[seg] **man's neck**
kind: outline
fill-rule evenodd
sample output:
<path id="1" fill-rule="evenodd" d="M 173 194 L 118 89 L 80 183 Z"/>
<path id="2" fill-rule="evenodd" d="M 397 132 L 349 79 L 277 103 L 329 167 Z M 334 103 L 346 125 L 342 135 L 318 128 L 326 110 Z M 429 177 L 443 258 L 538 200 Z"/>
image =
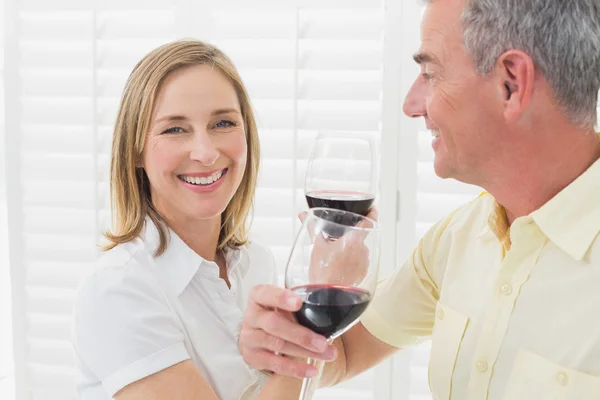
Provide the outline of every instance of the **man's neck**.
<path id="1" fill-rule="evenodd" d="M 509 224 L 519 217 L 527 215 L 541 207 L 555 196 L 589 168 L 594 162 L 600 158 L 600 147 L 597 136 L 592 132 L 586 132 L 579 130 L 569 133 L 553 134 L 549 132 L 539 133 L 534 143 L 525 144 L 528 148 L 508 156 L 500 166 L 502 170 L 492 174 L 493 178 L 481 186 L 485 189 L 505 208 Z"/>

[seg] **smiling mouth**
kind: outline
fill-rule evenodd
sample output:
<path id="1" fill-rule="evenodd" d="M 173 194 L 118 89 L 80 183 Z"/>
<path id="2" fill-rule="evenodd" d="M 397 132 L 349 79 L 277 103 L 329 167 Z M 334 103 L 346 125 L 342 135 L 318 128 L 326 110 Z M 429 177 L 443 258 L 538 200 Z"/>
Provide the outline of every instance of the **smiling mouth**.
<path id="1" fill-rule="evenodd" d="M 189 184 L 199 186 L 208 186 L 222 179 L 226 175 L 227 169 L 226 167 L 225 169 L 221 170 L 210 176 L 204 177 L 195 177 L 183 175 L 178 175 L 178 178 L 182 181 Z"/>

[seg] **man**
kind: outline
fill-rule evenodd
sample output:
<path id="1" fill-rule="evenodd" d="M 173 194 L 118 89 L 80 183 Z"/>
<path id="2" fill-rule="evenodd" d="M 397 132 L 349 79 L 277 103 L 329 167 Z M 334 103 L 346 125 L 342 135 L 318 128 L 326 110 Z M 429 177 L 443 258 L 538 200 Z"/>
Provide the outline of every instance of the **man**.
<path id="1" fill-rule="evenodd" d="M 334 361 L 327 363 L 320 383 L 330 385 L 358 374 L 404 347 L 432 338 L 429 383 L 435 399 L 600 399 L 600 145 L 594 132 L 598 91 L 600 87 L 600 2 L 596 0 L 429 0 L 422 24 L 420 51 L 414 57 L 422 69 L 406 99 L 403 111 L 412 118 L 423 118 L 433 135 L 436 174 L 482 187 L 487 191 L 434 226 L 423 238 L 409 260 L 378 288 L 376 296 L 360 322 L 327 349 L 323 338 L 294 323 L 290 312 L 299 309 L 299 300 L 289 292 L 273 287 L 258 287 L 253 293 L 240 336 L 240 350 L 251 367 L 297 376 L 314 375 L 315 369 L 293 359 L 307 356 Z"/>

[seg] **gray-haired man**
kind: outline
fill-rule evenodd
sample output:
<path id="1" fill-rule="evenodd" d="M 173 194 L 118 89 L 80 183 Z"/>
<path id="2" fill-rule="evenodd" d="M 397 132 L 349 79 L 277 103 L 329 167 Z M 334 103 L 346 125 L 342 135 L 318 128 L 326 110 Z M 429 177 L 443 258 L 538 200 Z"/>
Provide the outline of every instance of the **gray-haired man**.
<path id="1" fill-rule="evenodd" d="M 412 118 L 423 117 L 433 136 L 436 174 L 483 187 L 487 192 L 436 224 L 423 238 L 410 259 L 378 288 L 376 297 L 360 322 L 327 349 L 324 339 L 271 310 L 276 307 L 290 312 L 299 308 L 299 299 L 280 288 L 262 286 L 253 292 L 240 337 L 241 351 L 249 365 L 287 375 L 303 376 L 316 373 L 313 368 L 281 355 L 337 358 L 326 366 L 321 382 L 329 386 L 362 372 L 401 348 L 432 338 L 430 385 L 435 399 L 600 399 L 600 165 L 600 147 L 594 128 L 600 79 L 600 1 L 591 0 L 429 0 L 422 25 L 421 46 L 414 59 L 422 69 L 405 101 L 404 112 Z"/>

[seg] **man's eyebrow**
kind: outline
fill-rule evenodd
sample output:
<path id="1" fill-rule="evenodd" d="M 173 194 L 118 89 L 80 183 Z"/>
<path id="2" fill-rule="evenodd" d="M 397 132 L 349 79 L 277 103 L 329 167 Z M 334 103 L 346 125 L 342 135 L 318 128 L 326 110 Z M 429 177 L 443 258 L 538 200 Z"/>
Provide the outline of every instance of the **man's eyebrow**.
<path id="1" fill-rule="evenodd" d="M 424 63 L 433 63 L 438 65 L 442 65 L 441 64 L 436 56 L 431 53 L 427 52 L 419 52 L 415 54 L 414 54 L 413 58 L 416 63 L 420 65 Z"/>

